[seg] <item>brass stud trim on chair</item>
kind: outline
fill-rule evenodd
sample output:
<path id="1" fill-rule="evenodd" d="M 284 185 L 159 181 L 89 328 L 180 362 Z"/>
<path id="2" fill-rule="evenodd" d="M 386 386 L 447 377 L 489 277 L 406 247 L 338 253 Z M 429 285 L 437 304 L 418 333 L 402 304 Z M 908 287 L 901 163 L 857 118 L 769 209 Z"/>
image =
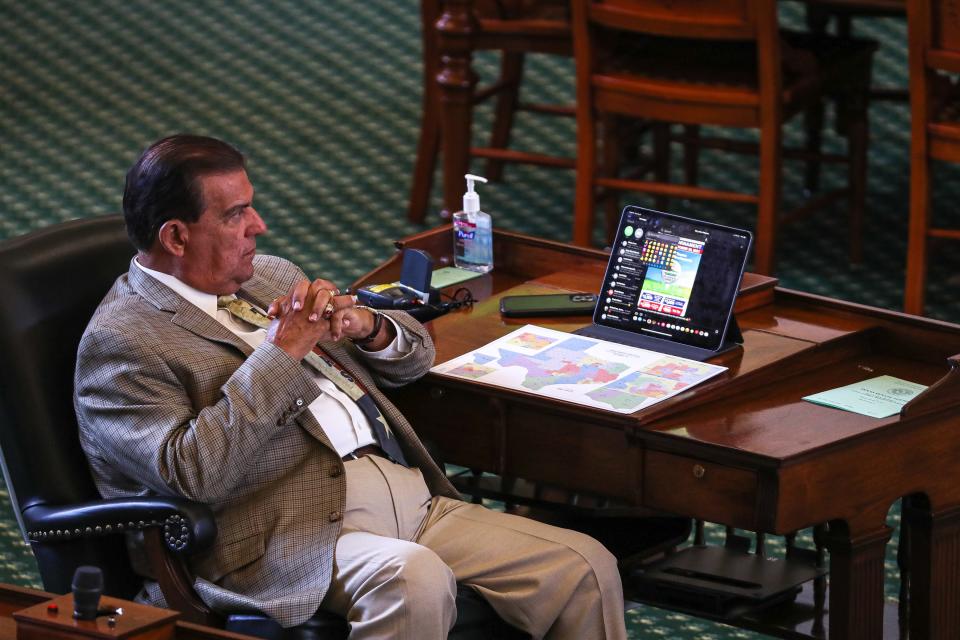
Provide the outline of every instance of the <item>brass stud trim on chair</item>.
<path id="1" fill-rule="evenodd" d="M 163 525 L 164 529 L 164 539 L 168 548 L 174 551 L 181 551 L 190 545 L 192 541 L 192 537 L 187 520 L 178 514 L 174 514 L 168 517 Z"/>
<path id="2" fill-rule="evenodd" d="M 192 543 L 192 538 L 190 524 L 188 519 L 178 514 L 172 514 L 163 521 L 157 520 L 122 523 L 87 526 L 83 528 L 56 530 L 34 530 L 27 533 L 28 541 L 33 542 L 44 542 L 57 539 L 63 539 L 68 540 L 72 538 L 97 537 L 119 533 L 129 530 L 142 530 L 149 527 L 158 527 L 162 525 L 164 529 L 163 533 L 166 544 L 171 550 L 181 551 Z"/>

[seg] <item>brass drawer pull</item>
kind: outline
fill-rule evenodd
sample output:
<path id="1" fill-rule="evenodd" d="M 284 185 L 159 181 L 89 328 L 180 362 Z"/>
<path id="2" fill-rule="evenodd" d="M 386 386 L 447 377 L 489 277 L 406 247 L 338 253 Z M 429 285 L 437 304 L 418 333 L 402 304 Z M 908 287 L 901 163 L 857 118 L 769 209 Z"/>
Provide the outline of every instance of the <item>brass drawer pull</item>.
<path id="1" fill-rule="evenodd" d="M 701 479 L 704 477 L 706 471 L 705 467 L 699 464 L 694 464 L 692 470 L 694 478 Z"/>
<path id="2" fill-rule="evenodd" d="M 437 400 L 441 399 L 444 395 L 444 389 L 436 387 L 430 387 L 429 394 L 432 400 Z"/>

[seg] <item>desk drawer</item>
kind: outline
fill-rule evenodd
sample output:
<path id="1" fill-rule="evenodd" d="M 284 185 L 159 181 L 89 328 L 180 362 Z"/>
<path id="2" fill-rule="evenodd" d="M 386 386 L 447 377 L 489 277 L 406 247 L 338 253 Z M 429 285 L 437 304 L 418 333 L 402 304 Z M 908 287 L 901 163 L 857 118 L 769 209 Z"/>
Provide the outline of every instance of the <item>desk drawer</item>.
<path id="1" fill-rule="evenodd" d="M 639 446 L 630 446 L 622 429 L 599 425 L 597 421 L 577 417 L 568 413 L 553 413 L 520 403 L 508 405 L 508 421 L 505 474 L 542 482 L 572 490 L 621 499 L 635 506 L 640 498 L 637 486 L 641 450 Z"/>
<path id="2" fill-rule="evenodd" d="M 420 383 L 389 391 L 389 396 L 409 421 L 420 438 L 436 447 L 444 462 L 496 472 L 501 468 L 502 430 L 498 427 L 501 412 L 493 404 L 490 398 L 482 394 L 447 388 L 432 384 Z"/>
<path id="3" fill-rule="evenodd" d="M 708 461 L 651 450 L 646 450 L 644 461 L 644 505 L 654 508 L 748 529 L 754 529 L 757 498 L 757 477 L 754 471 L 712 463 Z"/>

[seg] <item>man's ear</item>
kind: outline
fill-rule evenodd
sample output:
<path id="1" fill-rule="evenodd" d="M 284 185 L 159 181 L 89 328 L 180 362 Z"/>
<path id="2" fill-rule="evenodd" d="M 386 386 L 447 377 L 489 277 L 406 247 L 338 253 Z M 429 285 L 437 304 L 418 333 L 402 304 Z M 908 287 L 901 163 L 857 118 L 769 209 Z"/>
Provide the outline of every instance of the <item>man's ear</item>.
<path id="1" fill-rule="evenodd" d="M 184 254 L 189 235 L 189 230 L 184 222 L 178 219 L 170 219 L 163 224 L 158 233 L 157 241 L 164 251 L 172 256 L 182 257 Z"/>

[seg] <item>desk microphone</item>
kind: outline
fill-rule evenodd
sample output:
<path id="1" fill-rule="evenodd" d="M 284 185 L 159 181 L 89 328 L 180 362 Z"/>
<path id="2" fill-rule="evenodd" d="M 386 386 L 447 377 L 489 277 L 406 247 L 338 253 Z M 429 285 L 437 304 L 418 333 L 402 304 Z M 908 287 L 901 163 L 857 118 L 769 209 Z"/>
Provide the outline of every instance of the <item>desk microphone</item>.
<path id="1" fill-rule="evenodd" d="M 73 596 L 74 608 L 73 617 L 80 620 L 93 620 L 97 618 L 100 598 L 103 590 L 103 575 L 100 568 L 92 566 L 79 566 L 74 574 L 71 587 Z"/>

